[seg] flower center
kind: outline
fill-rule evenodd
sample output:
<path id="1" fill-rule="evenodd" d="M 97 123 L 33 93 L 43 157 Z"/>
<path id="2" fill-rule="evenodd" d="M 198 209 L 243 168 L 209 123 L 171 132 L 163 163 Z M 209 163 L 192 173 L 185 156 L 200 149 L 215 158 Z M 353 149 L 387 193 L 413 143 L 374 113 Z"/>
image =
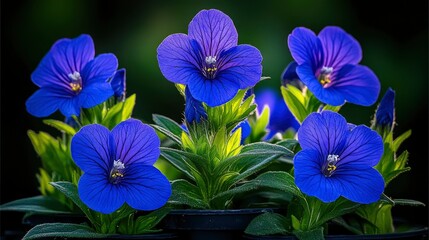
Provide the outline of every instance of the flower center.
<path id="1" fill-rule="evenodd" d="M 339 160 L 339 156 L 337 155 L 330 155 L 332 154 L 328 155 L 327 160 L 323 166 L 322 169 L 322 171 L 325 177 L 330 177 L 334 172 L 337 168 L 337 166 L 336 165 Z"/>
<path id="2" fill-rule="evenodd" d="M 331 82 L 331 73 L 333 72 L 333 68 L 332 67 L 328 67 L 324 66 L 320 71 L 320 73 L 318 79 L 320 83 L 324 86 L 329 83 Z"/>
<path id="3" fill-rule="evenodd" d="M 70 85 L 72 91 L 76 93 L 80 92 L 82 89 L 82 79 L 79 72 L 75 71 L 72 73 L 68 74 L 69 79 L 71 80 Z"/>
<path id="4" fill-rule="evenodd" d="M 119 158 L 118 160 L 114 160 L 113 167 L 110 173 L 110 182 L 114 184 L 116 184 L 120 182 L 120 181 L 124 176 L 124 171 L 125 167 L 124 163 L 121 162 Z"/>
<path id="5" fill-rule="evenodd" d="M 205 65 L 203 68 L 203 73 L 206 78 L 213 79 L 217 70 L 216 63 L 216 56 L 207 56 L 205 59 Z"/>

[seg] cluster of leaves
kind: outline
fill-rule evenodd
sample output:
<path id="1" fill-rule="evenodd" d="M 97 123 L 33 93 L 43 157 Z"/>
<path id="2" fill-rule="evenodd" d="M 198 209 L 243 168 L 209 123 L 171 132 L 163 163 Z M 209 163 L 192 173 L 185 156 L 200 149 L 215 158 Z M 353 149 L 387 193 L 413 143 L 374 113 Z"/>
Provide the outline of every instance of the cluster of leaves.
<path id="1" fill-rule="evenodd" d="M 159 222 L 170 210 L 168 207 L 164 207 L 145 215 L 140 216 L 136 216 L 136 211 L 125 204 L 117 211 L 111 214 L 103 214 L 89 209 L 80 199 L 78 194 L 76 185 L 69 182 L 53 182 L 51 185 L 74 203 L 85 215 L 89 222 L 79 224 L 71 223 L 46 223 L 38 225 L 31 229 L 24 237 L 24 239 L 33 239 L 54 237 L 73 238 L 102 238 L 117 234 L 142 234 L 155 232 L 159 232 L 160 230 L 153 229 Z M 59 213 L 58 211 L 52 213 Z"/>
<path id="2" fill-rule="evenodd" d="M 294 153 L 288 148 L 279 144 L 274 144 L 263 142 L 254 143 L 241 146 L 241 129 L 234 129 L 238 124 L 249 116 L 257 108 L 253 101 L 254 95 L 244 99 L 245 91 L 241 90 L 232 100 L 225 104 L 217 107 L 206 107 L 208 119 L 198 124 L 187 124 L 187 132 L 174 121 L 164 116 L 154 115 L 155 128 L 163 133 L 180 146 L 181 150 L 167 147 L 161 147 L 161 155 L 185 175 L 185 179 L 179 179 L 172 182 L 173 193 L 170 202 L 175 204 L 186 205 L 193 208 L 204 209 L 227 209 L 231 207 L 235 197 L 267 186 L 259 178 L 247 179 L 267 166 L 280 156 L 292 158 Z"/>
<path id="3" fill-rule="evenodd" d="M 118 216 L 106 220 L 99 217 L 94 217 L 96 213 L 88 209 L 79 199 L 75 190 L 78 181 L 82 173 L 80 169 L 75 164 L 71 156 L 70 147 L 71 139 L 82 126 L 95 123 L 99 123 L 111 129 L 119 123 L 131 117 L 132 112 L 135 104 L 135 95 L 132 95 L 123 101 L 116 101 L 113 97 L 107 101 L 92 108 L 82 110 L 80 117 L 67 121 L 69 124 L 58 120 L 50 119 L 43 120 L 44 123 L 55 128 L 61 132 L 62 137 L 55 137 L 45 132 L 37 132 L 29 130 L 28 135 L 36 152 L 40 157 L 42 165 L 37 176 L 40 185 L 39 189 L 42 195 L 38 196 L 21 199 L 4 204 L 0 208 L 3 211 L 19 211 L 27 213 L 28 216 L 32 214 L 79 214 L 83 213 L 87 216 L 96 232 L 101 233 L 114 233 L 112 229 L 116 225 Z M 133 225 L 122 231 L 132 233 L 137 231 L 140 232 L 139 227 L 133 223 Z M 59 225 L 51 224 L 48 229 L 54 230 Z M 88 229 L 93 229 L 88 226 L 80 226 L 77 228 Z M 37 226 L 34 230 L 39 232 L 42 226 Z M 128 209 L 130 213 L 123 217 L 128 217 L 131 213 L 131 209 Z M 105 223 L 109 223 L 112 226 L 106 226 Z M 72 230 L 71 225 L 66 227 Z"/>

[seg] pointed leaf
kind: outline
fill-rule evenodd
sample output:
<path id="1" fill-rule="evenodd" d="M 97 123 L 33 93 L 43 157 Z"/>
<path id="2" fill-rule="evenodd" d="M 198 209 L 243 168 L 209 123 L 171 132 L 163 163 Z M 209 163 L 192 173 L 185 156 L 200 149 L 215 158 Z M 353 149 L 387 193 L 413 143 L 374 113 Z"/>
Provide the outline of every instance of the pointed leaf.
<path id="1" fill-rule="evenodd" d="M 399 205 L 416 206 L 422 206 L 422 207 L 426 206 L 425 204 L 419 201 L 408 199 L 394 199 L 394 201 L 395 205 Z"/>
<path id="2" fill-rule="evenodd" d="M 86 225 L 82 224 L 60 223 L 44 223 L 46 224 L 41 224 L 34 227 L 27 232 L 23 239 L 26 240 L 43 238 L 44 239 L 49 238 L 47 239 L 65 238 L 63 239 L 70 238 L 105 238 L 110 235 L 104 234 L 96 233 L 92 228 Z"/>
<path id="3" fill-rule="evenodd" d="M 81 200 L 78 194 L 78 191 L 77 186 L 69 182 L 52 182 L 51 185 L 61 192 L 67 197 L 70 199 L 78 206 L 91 222 L 91 223 L 95 225 L 99 222 L 95 217 L 93 214 L 92 210 L 89 209 Z"/>
<path id="4" fill-rule="evenodd" d="M 286 172 L 272 172 L 267 172 L 260 175 L 254 179 L 250 180 L 243 184 L 237 187 L 230 189 L 215 196 L 211 201 L 224 202 L 240 194 L 261 189 L 263 188 L 274 189 L 289 193 L 300 198 L 304 198 L 301 192 L 295 184 L 294 179 L 291 175 Z"/>
<path id="5" fill-rule="evenodd" d="M 177 136 L 168 130 L 160 126 L 153 124 L 151 124 L 151 126 L 166 136 L 172 140 L 177 144 L 180 145 L 182 144 L 181 139 L 181 138 Z"/>
<path id="6" fill-rule="evenodd" d="M 70 135 L 74 135 L 76 132 L 76 130 L 74 128 L 67 124 L 61 121 L 56 120 L 52 119 L 46 119 L 42 121 L 45 123 L 45 124 L 55 128 L 62 132 L 64 132 Z"/>
<path id="7" fill-rule="evenodd" d="M 176 204 L 181 204 L 189 206 L 193 208 L 199 208 L 204 209 L 208 207 L 204 202 L 202 199 L 201 193 L 200 189 L 196 186 L 183 179 L 179 179 L 172 182 L 172 194 L 169 200 L 169 202 Z"/>
<path id="8" fill-rule="evenodd" d="M 134 234 L 142 234 L 155 231 L 153 229 L 171 210 L 171 208 L 165 206 L 161 208 L 151 212 L 143 216 L 138 217 L 136 220 L 135 225 L 135 229 Z"/>
<path id="9" fill-rule="evenodd" d="M 411 136 L 412 131 L 410 130 L 409 130 L 405 132 L 395 139 L 393 143 L 393 150 L 394 152 L 398 151 L 399 148 L 402 143 Z"/>
<path id="10" fill-rule="evenodd" d="M 0 211 L 12 211 L 27 212 L 47 214 L 67 214 L 72 213 L 67 207 L 57 200 L 51 197 L 47 196 L 36 196 L 32 197 L 20 199 L 3 204 L 0 207 Z"/>
<path id="11" fill-rule="evenodd" d="M 314 229 L 305 231 L 299 230 L 297 230 L 293 231 L 293 234 L 300 240 L 323 240 L 325 239 L 323 233 L 323 227 L 321 227 Z"/>
<path id="12" fill-rule="evenodd" d="M 183 131 L 183 130 L 180 125 L 175 122 L 175 121 L 167 117 L 161 115 L 153 114 L 153 121 L 158 125 L 168 130 L 175 135 L 180 138 Z"/>
<path id="13" fill-rule="evenodd" d="M 277 213 L 264 213 L 254 218 L 250 223 L 245 230 L 245 234 L 260 235 L 266 235 L 285 234 L 290 233 L 290 220 L 283 216 Z"/>

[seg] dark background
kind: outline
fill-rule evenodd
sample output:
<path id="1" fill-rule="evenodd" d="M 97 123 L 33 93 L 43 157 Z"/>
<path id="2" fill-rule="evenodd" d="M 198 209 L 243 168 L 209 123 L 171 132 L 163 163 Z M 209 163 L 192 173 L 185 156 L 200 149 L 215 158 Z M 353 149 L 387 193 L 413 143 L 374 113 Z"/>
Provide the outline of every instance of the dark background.
<path id="1" fill-rule="evenodd" d="M 361 64 L 369 66 L 379 77 L 382 87 L 380 99 L 389 86 L 396 90 L 397 135 L 411 128 L 414 132 L 402 149 L 409 149 L 411 171 L 394 180 L 386 191 L 391 197 L 415 199 L 427 203 L 428 197 L 428 1 L 390 1 L 385 3 L 370 1 L 344 1 L 338 0 L 320 1 L 202 1 L 99 1 L 43 0 L 39 1 L 2 1 L 1 8 L 1 203 L 38 194 L 36 175 L 40 162 L 26 134 L 28 129 L 47 131 L 56 134 L 52 129 L 43 125 L 42 120 L 29 115 L 25 109 L 25 101 L 38 88 L 31 82 L 30 75 L 55 41 L 64 37 L 74 38 L 82 33 L 88 33 L 93 37 L 97 54 L 111 52 L 118 57 L 120 66 L 127 69 L 127 94 L 137 93 L 137 102 L 133 116 L 149 122 L 153 113 L 162 114 L 181 121 L 184 101 L 173 85 L 161 75 L 156 58 L 156 48 L 167 35 L 179 32 L 186 33 L 188 23 L 200 9 L 218 8 L 232 18 L 239 33 L 239 43 L 249 43 L 259 48 L 263 56 L 263 76 L 272 76 L 271 80 L 258 83 L 257 88 L 270 87 L 278 90 L 280 85 L 279 77 L 291 58 L 286 42 L 287 35 L 297 26 L 304 26 L 318 32 L 326 25 L 338 25 L 354 36 L 361 44 L 364 55 Z M 347 105 L 340 111 L 351 123 L 368 125 L 376 106 L 366 107 Z M 409 217 L 427 226 L 428 208 L 399 207 L 394 208 L 396 215 Z M 62 119 L 61 115 L 57 113 L 50 118 Z"/>

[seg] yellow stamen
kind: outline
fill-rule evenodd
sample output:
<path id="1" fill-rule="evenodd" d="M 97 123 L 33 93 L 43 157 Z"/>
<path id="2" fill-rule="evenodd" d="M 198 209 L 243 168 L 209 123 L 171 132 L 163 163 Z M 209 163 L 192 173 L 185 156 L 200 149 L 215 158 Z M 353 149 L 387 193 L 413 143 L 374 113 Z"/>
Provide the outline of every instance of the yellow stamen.
<path id="1" fill-rule="evenodd" d="M 72 91 L 76 92 L 80 92 L 78 91 L 82 90 L 82 88 L 80 84 L 78 83 L 70 83 L 70 84 Z"/>

